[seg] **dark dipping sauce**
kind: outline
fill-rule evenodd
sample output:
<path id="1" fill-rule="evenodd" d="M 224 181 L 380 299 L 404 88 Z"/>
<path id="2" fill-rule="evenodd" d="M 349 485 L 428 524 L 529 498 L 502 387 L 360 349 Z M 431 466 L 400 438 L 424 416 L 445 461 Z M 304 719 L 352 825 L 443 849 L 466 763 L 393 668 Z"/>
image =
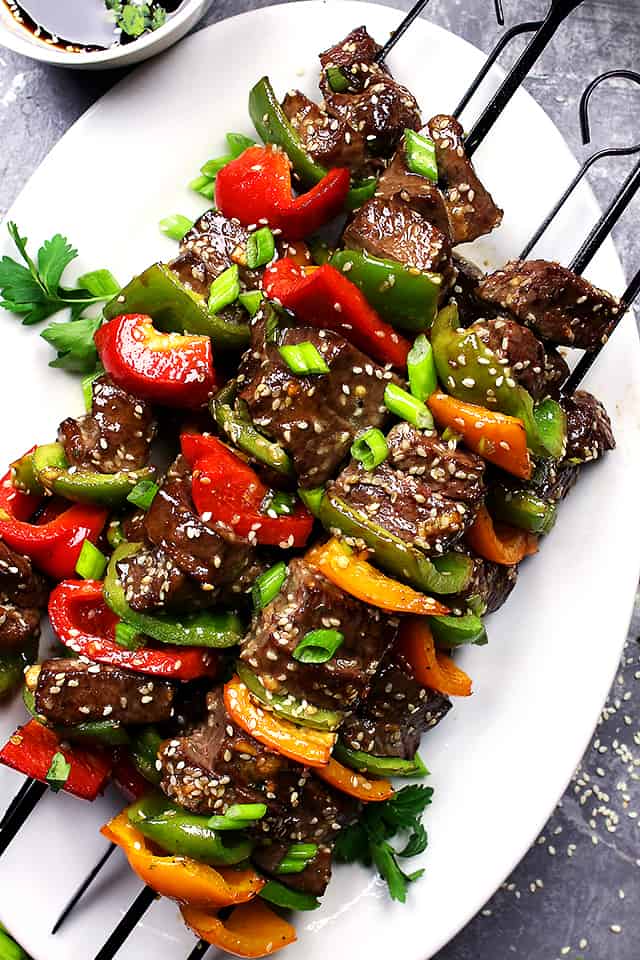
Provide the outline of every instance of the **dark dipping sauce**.
<path id="1" fill-rule="evenodd" d="M 114 46 L 134 42 L 136 38 L 128 36 L 117 26 L 113 15 L 107 8 L 104 0 L 18 0 L 2 0 L 13 17 L 35 37 L 50 46 L 70 52 L 89 52 L 109 49 Z M 175 12 L 184 0 L 163 0 L 160 4 L 169 15 Z"/>

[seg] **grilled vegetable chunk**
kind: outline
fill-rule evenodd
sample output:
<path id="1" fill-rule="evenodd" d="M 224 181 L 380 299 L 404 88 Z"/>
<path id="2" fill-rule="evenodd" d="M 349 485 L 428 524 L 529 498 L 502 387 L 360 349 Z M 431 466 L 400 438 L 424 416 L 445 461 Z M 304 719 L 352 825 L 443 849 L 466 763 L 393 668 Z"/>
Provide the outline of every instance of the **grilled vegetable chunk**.
<path id="1" fill-rule="evenodd" d="M 451 704 L 446 696 L 425 688 L 415 681 L 406 663 L 398 655 L 385 659 L 374 681 L 368 697 L 346 721 L 341 729 L 341 737 L 349 748 L 378 756 L 398 757 L 409 760 L 415 756 L 423 732 L 438 724 L 449 711 Z"/>
<path id="2" fill-rule="evenodd" d="M 390 76 L 386 66 L 376 63 L 375 58 L 381 48 L 370 36 L 364 26 L 354 30 L 342 41 L 322 53 L 320 57 L 323 72 L 320 86 L 325 100 L 327 112 L 336 118 L 345 120 L 351 130 L 363 135 L 370 154 L 387 157 L 391 155 L 406 128 L 418 130 L 421 124 L 419 108 L 415 99 L 409 91 Z M 337 68 L 348 81 L 348 89 L 344 92 L 337 92 L 332 89 L 330 78 L 332 69 Z"/>
<path id="3" fill-rule="evenodd" d="M 593 350 L 606 341 L 619 310 L 618 300 L 557 263 L 541 260 L 528 261 L 510 261 L 504 268 L 489 275 L 479 284 L 478 295 L 485 301 L 509 311 L 521 322 L 529 326 L 542 339 L 555 344 Z"/>
<path id="4" fill-rule="evenodd" d="M 327 490 L 363 513 L 379 526 L 405 541 L 425 551 L 440 553 L 459 538 L 473 519 L 484 492 L 483 478 L 484 464 L 480 458 L 459 448 L 453 448 L 439 439 L 435 433 L 420 432 L 406 423 L 395 425 L 387 437 L 389 457 L 371 472 L 353 460 Z"/>
<path id="5" fill-rule="evenodd" d="M 241 658 L 248 663 L 266 689 L 273 693 L 285 692 L 320 707 L 341 708 L 349 706 L 367 694 L 372 679 L 387 648 L 394 640 L 398 621 L 349 596 L 300 559 L 293 559 L 290 564 L 287 578 L 275 599 L 261 610 L 241 648 Z M 344 637 L 335 654 L 325 663 L 304 663 L 294 658 L 293 654 L 298 644 L 309 632 L 324 629 L 339 631 Z"/>
<path id="6" fill-rule="evenodd" d="M 144 401 L 132 396 L 116 384 L 105 374 L 92 382 L 92 413 L 78 419 L 68 418 L 59 426 L 58 439 L 63 446 L 68 465 L 108 474 L 113 474 L 123 470 L 130 471 L 142 468 L 148 463 L 151 443 L 155 435 L 156 426 L 150 406 Z"/>
<path id="7" fill-rule="evenodd" d="M 46 582 L 42 576 L 34 571 L 30 560 L 10 549 L 4 542 L 0 540 L 0 652 L 22 651 L 31 641 L 37 641 L 40 635 L 40 622 L 41 610 L 47 606 L 48 590 Z"/>
<path id="8" fill-rule="evenodd" d="M 497 207 L 489 193 L 479 179 L 470 160 L 465 153 L 463 128 L 455 118 L 447 115 L 436 115 L 428 123 L 429 134 L 434 141 L 439 178 L 444 186 L 444 194 L 449 220 L 449 234 L 453 245 L 471 241 L 494 230 L 502 221 L 503 211 Z"/>
<path id="9" fill-rule="evenodd" d="M 153 723 L 169 719 L 173 713 L 174 687 L 166 681 L 148 678 L 121 668 L 100 664 L 91 664 L 79 659 L 55 659 L 43 662 L 39 675 L 35 695 L 35 709 L 53 723 L 68 726 L 80 723 L 107 719 L 129 724 Z"/>
<path id="10" fill-rule="evenodd" d="M 198 813 L 224 813 L 231 804 L 260 802 L 267 804 L 267 814 L 259 823 L 259 833 L 279 838 L 288 836 L 289 818 L 294 816 L 309 774 L 291 761 L 269 750 L 235 726 L 226 713 L 221 691 L 218 687 L 207 696 L 207 722 L 197 727 L 187 736 L 166 741 L 162 746 L 159 754 L 162 765 L 162 790 L 172 799 L 188 810 Z"/>
<path id="11" fill-rule="evenodd" d="M 336 470 L 347 455 L 356 433 L 363 428 L 384 425 L 389 417 L 383 402 L 385 385 L 393 378 L 391 372 L 377 365 L 336 333 L 304 327 L 283 330 L 278 339 L 279 346 L 310 342 L 323 357 L 330 370 L 327 374 L 301 375 L 293 373 L 273 343 L 265 343 L 260 351 L 248 351 L 243 358 L 239 379 L 242 383 L 241 398 L 246 402 L 254 425 L 269 438 L 277 442 L 291 455 L 301 488 L 322 485 Z M 256 354 L 262 358 L 257 366 Z"/>

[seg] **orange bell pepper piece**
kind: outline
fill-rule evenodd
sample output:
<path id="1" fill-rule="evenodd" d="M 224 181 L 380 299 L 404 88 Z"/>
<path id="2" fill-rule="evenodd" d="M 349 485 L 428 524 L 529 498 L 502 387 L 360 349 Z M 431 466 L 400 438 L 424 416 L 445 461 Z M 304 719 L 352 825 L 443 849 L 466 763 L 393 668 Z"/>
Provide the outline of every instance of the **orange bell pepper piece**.
<path id="1" fill-rule="evenodd" d="M 525 557 L 536 553 L 538 549 L 538 539 L 535 535 L 511 526 L 494 522 L 484 503 L 480 508 L 472 525 L 465 534 L 466 541 L 480 557 L 498 564 L 507 565 L 517 564 Z"/>
<path id="2" fill-rule="evenodd" d="M 328 764 L 337 735 L 308 728 L 300 727 L 286 720 L 280 719 L 256 704 L 251 697 L 248 687 L 235 675 L 224 687 L 224 701 L 228 714 L 235 723 L 251 736 L 267 747 L 306 766 L 318 768 Z"/>
<path id="3" fill-rule="evenodd" d="M 144 883 L 161 895 L 182 903 L 201 908 L 220 908 L 243 903 L 253 898 L 266 883 L 252 868 L 240 869 L 225 868 L 217 869 L 187 857 L 161 856 L 153 853 L 144 835 L 130 823 L 126 811 L 122 812 L 102 828 L 101 832 L 107 839 L 121 847 L 125 853 L 132 869 Z"/>
<path id="4" fill-rule="evenodd" d="M 314 548 L 307 553 L 306 559 L 309 564 L 316 567 L 325 577 L 345 591 L 363 602 L 391 612 L 409 613 L 427 615 L 441 615 L 448 612 L 448 608 L 433 598 L 420 593 L 380 572 L 364 559 L 367 554 L 355 554 L 338 538 L 334 537 L 325 544 Z"/>
<path id="5" fill-rule="evenodd" d="M 316 775 L 335 788 L 349 795 L 366 802 L 376 802 L 388 800 L 394 793 L 392 785 L 385 779 L 370 780 L 355 771 L 344 766 L 331 757 L 328 765 L 315 771 Z"/>
<path id="6" fill-rule="evenodd" d="M 462 401 L 436 390 L 426 401 L 439 427 L 448 427 L 462 436 L 466 445 L 482 457 L 521 479 L 529 479 L 533 469 L 527 446 L 527 439 L 524 424 L 520 419 L 477 405 Z"/>
<path id="7" fill-rule="evenodd" d="M 432 633 L 426 619 L 413 617 L 405 619 L 401 625 L 398 648 L 407 660 L 417 681 L 424 686 L 444 694 L 455 696 L 469 696 L 472 691 L 472 680 L 451 658 L 436 650 Z"/>
<path id="8" fill-rule="evenodd" d="M 226 920 L 192 906 L 181 906 L 181 914 L 186 925 L 190 927 L 197 936 L 214 946 L 235 956 L 246 958 L 256 958 L 269 955 L 296 941 L 297 937 L 294 927 L 276 914 L 260 898 L 235 908 Z"/>

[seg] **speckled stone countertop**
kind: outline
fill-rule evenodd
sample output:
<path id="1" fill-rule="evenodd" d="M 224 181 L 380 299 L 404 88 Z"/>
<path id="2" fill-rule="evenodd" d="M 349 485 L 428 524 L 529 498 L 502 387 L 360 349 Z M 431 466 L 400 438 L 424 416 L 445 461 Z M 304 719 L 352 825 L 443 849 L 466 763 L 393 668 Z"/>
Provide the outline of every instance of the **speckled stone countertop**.
<path id="1" fill-rule="evenodd" d="M 640 960 L 640 727 L 640 606 L 637 602 L 619 672 L 591 744 L 564 797 L 532 849 L 484 909 L 438 956 L 436 960 L 558 960 L 582 957 L 586 960 Z M 70 124 L 121 76 L 117 73 L 78 73 L 49 68 L 0 49 L 0 215 L 5 212 L 25 181 Z M 590 77 L 610 68 L 640 68 L 640 24 L 638 0 L 585 0 L 538 63 L 525 85 L 559 126 L 579 159 L 587 156 L 578 132 L 577 101 Z M 624 145 L 640 138 L 640 90 L 621 80 L 602 87 L 594 110 L 593 146 Z M 491 0 L 431 0 L 427 16 L 488 51 L 498 35 Z M 616 241 L 628 276 L 640 266 L 640 236 L 636 228 L 640 207 L 638 198 L 616 231 Z M 602 204 L 607 202 L 633 162 L 629 158 L 610 161 L 594 170 L 591 181 Z M 505 0 L 507 23 L 541 17 L 548 6 L 547 0 Z M 210 23 L 244 10 L 268 4 L 259 0 L 217 0 L 205 21 Z M 408 9 L 410 0 L 394 0 L 392 5 Z M 505 65 L 516 52 L 503 58 Z"/>

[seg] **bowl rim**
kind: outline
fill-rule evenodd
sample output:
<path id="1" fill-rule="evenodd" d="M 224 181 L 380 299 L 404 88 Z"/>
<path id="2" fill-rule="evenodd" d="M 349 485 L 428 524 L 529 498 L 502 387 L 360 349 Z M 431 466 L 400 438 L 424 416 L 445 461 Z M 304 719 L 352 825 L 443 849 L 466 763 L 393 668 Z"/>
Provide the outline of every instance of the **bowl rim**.
<path id="1" fill-rule="evenodd" d="M 71 53 L 32 39 L 27 39 L 29 32 L 19 24 L 17 33 L 7 27 L 5 16 L 0 16 L 0 47 L 4 46 L 14 52 L 38 61 L 60 66 L 66 66 L 114 63 L 145 50 L 149 51 L 184 26 L 197 8 L 206 8 L 211 0 L 184 0 L 182 7 L 164 25 L 153 31 L 142 36 L 127 46 L 117 46 L 101 51 Z M 0 11 L 6 5 L 0 0 Z M 7 17 L 12 15 L 6 10 Z"/>

